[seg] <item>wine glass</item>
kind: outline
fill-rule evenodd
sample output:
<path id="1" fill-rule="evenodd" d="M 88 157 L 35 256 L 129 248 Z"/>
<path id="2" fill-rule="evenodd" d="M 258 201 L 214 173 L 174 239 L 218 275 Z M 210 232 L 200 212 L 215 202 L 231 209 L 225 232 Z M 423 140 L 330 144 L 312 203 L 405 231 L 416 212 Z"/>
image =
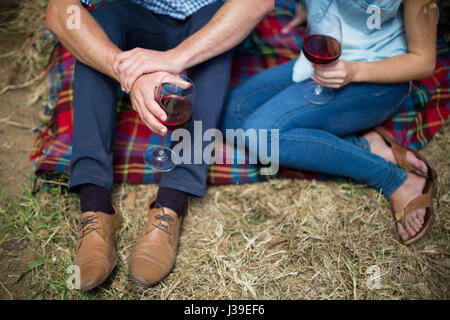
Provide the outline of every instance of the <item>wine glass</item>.
<path id="1" fill-rule="evenodd" d="M 302 49 L 303 53 L 308 60 L 315 64 L 328 64 L 336 60 L 340 57 L 342 50 L 342 29 L 340 20 L 336 15 L 329 13 L 317 13 L 307 18 L 307 26 Z M 313 81 L 309 81 L 302 86 L 302 93 L 305 99 L 314 104 L 326 104 L 331 100 L 334 94 L 331 88 L 324 87 Z"/>
<path id="2" fill-rule="evenodd" d="M 146 151 L 144 155 L 144 160 L 146 164 L 154 170 L 160 172 L 166 172 L 172 170 L 175 166 L 173 159 L 177 159 L 171 148 L 166 146 L 167 137 L 170 135 L 170 132 L 180 128 L 186 128 L 189 124 L 192 118 L 191 98 L 194 88 L 193 82 L 186 76 L 178 74 L 175 75 L 172 74 L 164 76 L 155 88 L 155 100 L 166 113 L 167 117 L 165 121 L 158 119 L 158 121 L 166 126 L 168 131 L 164 136 L 162 144 L 156 145 L 151 145 Z"/>

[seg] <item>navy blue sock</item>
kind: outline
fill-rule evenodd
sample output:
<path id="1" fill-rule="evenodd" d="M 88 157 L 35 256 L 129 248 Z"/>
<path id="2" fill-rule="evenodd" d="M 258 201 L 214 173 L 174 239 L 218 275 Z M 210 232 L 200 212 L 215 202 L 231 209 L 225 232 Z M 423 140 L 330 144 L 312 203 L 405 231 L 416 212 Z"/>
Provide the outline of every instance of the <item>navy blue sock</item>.
<path id="1" fill-rule="evenodd" d="M 114 214 L 114 210 L 112 206 L 111 199 L 111 193 L 107 190 L 102 187 L 92 184 L 85 184 L 80 187 L 80 193 L 81 213 L 88 212 L 86 211 L 103 212 L 109 214 Z"/>
<path id="2" fill-rule="evenodd" d="M 164 187 L 160 187 L 157 194 L 156 203 L 163 207 L 168 208 L 176 212 L 180 218 L 185 212 L 187 205 L 187 193 L 174 189 Z"/>

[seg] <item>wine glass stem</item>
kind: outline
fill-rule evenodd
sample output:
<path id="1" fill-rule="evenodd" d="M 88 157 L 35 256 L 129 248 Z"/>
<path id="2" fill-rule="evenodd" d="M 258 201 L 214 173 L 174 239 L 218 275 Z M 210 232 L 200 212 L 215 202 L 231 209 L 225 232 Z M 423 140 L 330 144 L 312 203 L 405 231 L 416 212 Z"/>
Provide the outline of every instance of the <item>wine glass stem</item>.
<path id="1" fill-rule="evenodd" d="M 313 91 L 315 95 L 320 95 L 322 92 L 322 86 L 319 84 L 317 84 L 314 89 Z"/>
<path id="2" fill-rule="evenodd" d="M 168 131 L 163 137 L 163 140 L 161 144 L 162 148 L 159 150 L 159 154 L 160 156 L 164 156 L 165 152 L 164 149 L 165 146 L 166 148 L 167 137 L 168 139 L 169 133 Z"/>

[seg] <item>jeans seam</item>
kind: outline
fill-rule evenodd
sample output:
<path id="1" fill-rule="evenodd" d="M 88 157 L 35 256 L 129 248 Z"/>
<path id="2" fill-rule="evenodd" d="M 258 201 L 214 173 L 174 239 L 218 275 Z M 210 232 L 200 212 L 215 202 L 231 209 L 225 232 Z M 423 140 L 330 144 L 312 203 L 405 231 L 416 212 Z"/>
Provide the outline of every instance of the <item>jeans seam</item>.
<path id="1" fill-rule="evenodd" d="M 320 143 L 325 145 L 329 147 L 333 147 L 334 149 L 339 151 L 344 152 L 345 151 L 341 148 L 339 148 L 335 145 L 327 142 L 325 142 L 322 140 L 308 138 L 296 137 L 288 136 L 284 136 L 279 138 L 281 139 L 279 140 L 284 139 L 292 141 L 296 141 L 300 140 L 306 142 L 316 143 Z M 374 160 L 364 156 L 362 157 L 373 163 L 375 163 L 375 161 Z M 351 151 L 348 151 L 351 155 L 356 156 L 357 154 Z M 380 157 L 380 158 L 384 160 L 384 159 Z"/>
<path id="2" fill-rule="evenodd" d="M 297 141 L 301 140 L 305 142 L 318 143 L 318 142 L 323 144 L 329 147 L 331 147 L 338 151 L 343 152 L 344 152 L 342 149 L 337 147 L 336 145 L 325 142 L 322 140 L 313 139 L 309 138 L 304 138 L 285 136 L 281 138 L 284 139 L 292 141 Z M 389 170 L 393 172 L 396 178 L 398 179 L 402 178 L 403 174 L 400 174 L 399 171 L 391 170 L 388 165 L 383 165 Z M 372 159 L 369 157 L 364 156 L 366 155 L 361 155 L 361 157 L 365 160 L 370 162 L 374 164 L 376 164 L 376 162 Z M 348 151 L 351 155 L 356 156 L 355 152 L 349 151 Z M 401 172 L 404 170 L 398 167 L 397 167 L 400 171 Z M 383 158 L 378 156 L 379 158 L 384 160 Z M 390 163 L 389 162 L 385 160 L 387 164 Z M 378 155 L 372 154 L 376 156 Z"/>
<path id="3" fill-rule="evenodd" d="M 318 107 L 315 105 L 311 105 L 307 108 L 304 108 L 300 110 L 295 110 L 290 113 L 287 114 L 282 118 L 275 123 L 274 127 L 277 128 L 281 128 L 281 124 L 287 119 L 288 119 L 297 114 L 305 112 Z M 379 97 L 383 95 L 387 94 L 395 90 L 397 88 L 393 87 L 389 89 L 380 93 L 374 94 L 367 96 L 368 95 L 354 96 L 349 98 L 333 101 L 333 103 L 344 103 L 351 100 L 358 99 L 364 97 Z M 407 98 L 408 94 L 401 99 L 399 104 L 395 105 L 397 107 Z M 325 108 L 328 106 L 323 106 L 320 108 Z"/>
<path id="4" fill-rule="evenodd" d="M 280 86 L 276 87 L 268 87 L 261 89 L 256 90 L 249 93 L 240 99 L 236 107 L 236 113 L 239 117 L 241 120 L 246 121 L 246 120 L 241 113 L 241 107 L 245 100 L 246 100 L 250 97 L 258 93 L 278 89 L 284 89 L 290 87 L 288 86 Z"/>

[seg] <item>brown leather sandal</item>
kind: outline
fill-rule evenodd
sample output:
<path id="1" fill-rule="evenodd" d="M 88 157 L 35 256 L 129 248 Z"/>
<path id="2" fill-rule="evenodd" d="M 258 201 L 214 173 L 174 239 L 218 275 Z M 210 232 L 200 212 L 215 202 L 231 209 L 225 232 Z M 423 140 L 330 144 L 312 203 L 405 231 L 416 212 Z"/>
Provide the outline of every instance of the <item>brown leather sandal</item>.
<path id="1" fill-rule="evenodd" d="M 419 159 L 426 163 L 426 165 L 430 168 L 432 167 L 430 163 L 421 155 L 415 150 L 399 145 L 396 141 L 388 131 L 382 127 L 377 127 L 374 131 L 378 133 L 385 141 L 391 148 L 395 159 L 396 159 L 398 166 L 403 169 L 407 172 L 412 172 L 418 175 L 423 177 L 427 177 L 429 175 L 425 175 L 421 172 L 413 167 L 406 159 L 406 155 L 407 151 L 411 152 Z"/>
<path id="2" fill-rule="evenodd" d="M 394 213 L 395 220 L 403 224 L 405 217 L 420 208 L 426 208 L 426 211 L 422 227 L 417 234 L 405 241 L 399 239 L 403 244 L 408 245 L 415 243 L 421 239 L 431 227 L 434 214 L 433 199 L 436 189 L 436 182 L 437 174 L 428 160 L 427 160 L 415 150 L 404 147 L 398 144 L 388 131 L 381 127 L 377 127 L 375 130 L 390 146 L 392 150 L 398 166 L 408 172 L 413 172 L 419 175 L 417 172 L 406 160 L 406 152 L 409 151 L 413 152 L 416 157 L 421 160 L 427 165 L 428 171 L 426 184 L 425 184 L 422 195 L 412 200 L 401 210 Z"/>

